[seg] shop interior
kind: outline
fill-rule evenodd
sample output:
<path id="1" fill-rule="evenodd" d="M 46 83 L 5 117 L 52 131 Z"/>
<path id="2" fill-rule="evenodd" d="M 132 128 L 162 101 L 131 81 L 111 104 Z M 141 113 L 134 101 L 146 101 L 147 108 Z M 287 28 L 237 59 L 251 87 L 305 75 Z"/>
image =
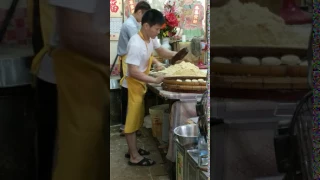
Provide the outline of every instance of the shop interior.
<path id="1" fill-rule="evenodd" d="M 126 140 L 121 134 L 119 129 L 121 125 L 120 117 L 121 97 L 120 98 L 121 86 L 119 83 L 120 77 L 120 68 L 119 57 L 117 57 L 117 47 L 122 23 L 134 12 L 134 6 L 139 0 L 126 0 L 122 1 L 114 1 L 114 7 L 110 11 L 111 15 L 110 50 L 112 76 L 110 81 L 111 89 L 111 102 L 113 102 L 113 106 L 111 106 L 111 132 L 110 143 L 114 144 L 111 148 L 111 162 L 117 162 L 111 166 L 111 175 L 112 179 L 120 179 L 126 177 L 134 178 L 159 179 L 188 179 L 193 180 L 210 178 L 208 165 L 209 161 L 208 144 L 209 144 L 208 133 L 208 108 L 207 104 L 208 90 L 207 86 L 208 74 L 208 38 L 207 34 L 208 22 L 208 3 L 204 0 L 149 0 L 151 7 L 164 13 L 169 12 L 173 12 L 178 21 L 178 25 L 170 29 L 162 29 L 156 39 L 160 43 L 162 47 L 178 52 L 180 57 L 174 57 L 171 59 L 161 58 L 154 50 L 154 56 L 165 65 L 165 69 L 158 71 L 154 68 L 149 75 L 155 77 L 160 75 L 164 75 L 164 81 L 160 84 L 147 84 L 148 90 L 145 96 L 145 115 L 143 127 L 141 129 L 142 134 L 138 139 L 138 146 L 150 150 L 151 153 L 149 157 L 156 160 L 157 164 L 149 168 L 145 172 L 146 167 L 138 167 L 134 168 L 127 165 L 127 159 L 123 158 L 123 154 L 127 149 Z M 125 170 L 128 174 L 123 173 Z"/>
<path id="2" fill-rule="evenodd" d="M 209 4 L 204 0 L 148 0 L 152 7 L 164 13 L 166 4 L 174 5 L 177 11 L 179 24 L 169 31 L 162 30 L 157 39 L 161 46 L 178 52 L 181 56 L 177 58 L 167 59 L 159 57 L 154 51 L 155 57 L 167 67 L 161 71 L 152 70 L 149 75 L 155 77 L 162 75 L 166 76 L 162 84 L 147 84 L 148 90 L 145 96 L 145 119 L 138 138 L 138 146 L 146 149 L 151 153 L 148 157 L 158 162 L 152 167 L 133 167 L 128 165 L 128 159 L 124 156 L 128 149 L 125 138 L 120 131 L 121 123 L 121 102 L 120 67 L 117 46 L 121 26 L 133 12 L 133 7 L 140 0 L 110 0 L 110 64 L 111 68 L 110 89 L 110 178 L 116 180 L 120 179 L 199 180 L 212 178 L 222 180 L 245 180 L 249 179 L 262 180 L 290 180 L 294 179 L 313 180 L 314 167 L 319 167 L 319 162 L 314 162 L 312 152 L 314 145 L 312 140 L 313 110 L 312 90 L 313 86 L 312 61 L 312 0 L 284 0 L 280 1 L 258 0 L 218 0 Z M 35 179 L 36 160 L 35 151 L 34 93 L 30 68 L 34 54 L 32 42 L 32 37 L 27 16 L 27 0 L 0 0 L 0 25 L 7 24 L 5 33 L 0 32 L 0 179 Z M 11 16 L 11 7 L 15 2 L 14 11 Z M 210 102 L 210 112 L 206 105 Z M 210 40 L 207 36 L 210 28 Z M 211 91 L 208 90 L 210 80 Z M 41 40 L 34 37 L 33 41 Z M 9 16 L 11 21 L 5 21 Z"/>
<path id="3" fill-rule="evenodd" d="M 211 71 L 210 77 L 211 91 L 210 151 L 211 171 L 210 176 L 216 179 L 247 179 L 284 180 L 300 179 L 309 180 L 319 178 L 313 176 L 315 164 L 312 158 L 313 147 L 316 147 L 312 140 L 313 120 L 312 99 L 313 79 L 312 70 L 312 1 L 288 0 L 277 1 L 259 0 L 222 0 L 211 3 L 210 15 L 211 27 L 210 67 Z"/>

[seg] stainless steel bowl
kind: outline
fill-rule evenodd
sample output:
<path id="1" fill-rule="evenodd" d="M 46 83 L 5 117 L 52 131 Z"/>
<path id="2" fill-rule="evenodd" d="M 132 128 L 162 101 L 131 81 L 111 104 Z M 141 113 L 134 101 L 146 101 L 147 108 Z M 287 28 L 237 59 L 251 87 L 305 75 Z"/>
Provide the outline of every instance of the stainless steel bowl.
<path id="1" fill-rule="evenodd" d="M 191 145 L 197 145 L 198 141 L 198 139 L 199 129 L 197 124 L 187 124 L 189 125 L 184 125 L 177 127 L 174 129 L 174 133 L 179 142 L 182 146 Z"/>

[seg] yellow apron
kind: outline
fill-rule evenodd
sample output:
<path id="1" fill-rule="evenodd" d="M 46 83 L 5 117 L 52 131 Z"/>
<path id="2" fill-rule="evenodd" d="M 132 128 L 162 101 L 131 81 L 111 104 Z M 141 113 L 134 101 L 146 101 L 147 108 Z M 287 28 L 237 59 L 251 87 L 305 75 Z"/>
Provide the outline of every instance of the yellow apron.
<path id="1" fill-rule="evenodd" d="M 107 142 L 105 140 L 109 135 L 109 129 L 106 124 L 109 118 L 106 113 L 109 112 L 109 75 L 110 69 L 106 66 L 97 64 L 88 59 L 68 50 L 58 48 L 52 51 L 53 60 L 58 92 L 58 103 L 59 111 L 57 153 L 56 165 L 53 174 L 53 180 L 99 180 L 108 179 L 109 175 L 107 172 L 109 163 Z"/>
<path id="2" fill-rule="evenodd" d="M 124 133 L 131 133 L 135 132 L 140 129 L 143 124 L 144 116 L 144 96 L 147 90 L 147 88 L 146 83 L 139 81 L 138 80 L 131 77 L 127 77 L 125 73 L 122 79 L 121 78 L 120 84 L 122 84 L 123 80 L 126 79 L 128 90 L 128 109 L 126 118 L 126 122 L 125 126 Z M 152 63 L 153 58 L 151 54 L 149 60 L 148 66 L 145 72 L 144 73 L 148 75 L 150 71 Z M 144 39 L 142 35 L 140 31 L 139 33 L 140 37 L 144 40 Z M 123 63 L 125 63 L 124 60 Z"/>
<path id="3" fill-rule="evenodd" d="M 40 2 L 39 0 L 40 14 L 40 20 L 42 33 L 44 44 L 44 46 L 40 52 L 34 57 L 32 65 L 32 72 L 33 74 L 37 74 L 39 67 L 40 64 L 43 57 L 46 53 L 50 51 L 50 41 L 53 30 L 53 20 L 55 15 L 53 7 L 49 5 L 49 4 L 48 0 L 41 0 Z M 30 23 L 29 27 L 32 27 L 33 9 L 33 0 L 28 0 L 28 22 Z"/>
<path id="4" fill-rule="evenodd" d="M 50 41 L 53 30 L 53 20 L 55 15 L 53 6 L 50 6 L 48 0 L 41 0 L 39 1 L 40 15 L 40 22 L 41 26 L 42 36 L 44 42 L 44 46 L 33 59 L 31 68 L 31 72 L 34 76 L 35 78 L 38 73 L 40 65 L 44 55 L 52 50 L 51 46 L 50 45 Z M 33 6 L 34 2 L 33 0 L 29 0 L 27 1 L 28 17 L 29 27 L 31 28 L 32 27 L 33 19 Z"/>
<path id="5" fill-rule="evenodd" d="M 123 76 L 126 76 L 127 74 L 127 63 L 125 63 L 127 56 L 128 55 L 122 55 L 124 56 L 120 56 L 120 62 L 121 64 L 120 65 L 122 66 L 122 70 Z M 122 81 L 120 81 L 120 85 L 122 85 Z"/>

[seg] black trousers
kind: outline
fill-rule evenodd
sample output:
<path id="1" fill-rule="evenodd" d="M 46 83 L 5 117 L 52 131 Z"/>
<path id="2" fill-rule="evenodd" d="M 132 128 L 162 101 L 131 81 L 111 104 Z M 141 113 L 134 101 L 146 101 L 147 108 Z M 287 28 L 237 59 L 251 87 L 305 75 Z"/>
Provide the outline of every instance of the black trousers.
<path id="1" fill-rule="evenodd" d="M 121 119 L 122 125 L 125 125 L 127 112 L 128 100 L 128 89 L 124 87 L 121 87 Z M 122 60 L 120 60 L 120 77 L 121 79 L 124 75 L 123 73 Z"/>
<path id="2" fill-rule="evenodd" d="M 36 114 L 35 114 L 37 126 L 37 148 L 38 180 L 51 180 L 52 178 L 53 163 L 54 157 L 56 137 L 57 125 L 57 89 L 55 84 L 49 83 L 38 78 L 37 81 L 37 87 L 36 91 L 37 95 L 36 98 Z"/>

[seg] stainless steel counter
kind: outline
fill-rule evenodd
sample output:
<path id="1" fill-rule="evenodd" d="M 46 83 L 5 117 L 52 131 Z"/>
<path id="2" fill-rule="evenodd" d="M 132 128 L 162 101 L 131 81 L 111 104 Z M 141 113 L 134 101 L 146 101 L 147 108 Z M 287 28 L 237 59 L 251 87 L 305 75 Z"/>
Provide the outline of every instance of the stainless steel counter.
<path id="1" fill-rule="evenodd" d="M 198 151 L 196 150 L 188 150 L 187 153 L 188 159 L 193 161 L 192 164 L 198 164 Z M 210 177 L 209 172 L 208 172 L 201 170 L 198 166 L 197 168 L 198 170 L 197 177 L 198 175 L 197 180 L 208 179 Z M 207 168 L 207 166 L 203 166 L 205 167 L 201 167 L 203 168 Z"/>

